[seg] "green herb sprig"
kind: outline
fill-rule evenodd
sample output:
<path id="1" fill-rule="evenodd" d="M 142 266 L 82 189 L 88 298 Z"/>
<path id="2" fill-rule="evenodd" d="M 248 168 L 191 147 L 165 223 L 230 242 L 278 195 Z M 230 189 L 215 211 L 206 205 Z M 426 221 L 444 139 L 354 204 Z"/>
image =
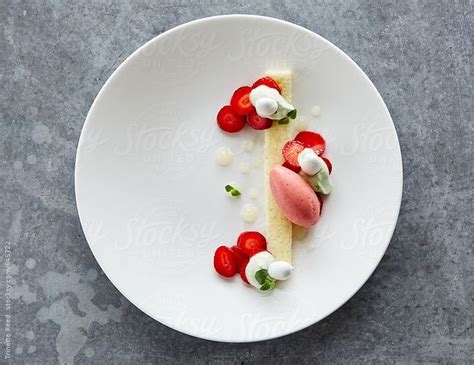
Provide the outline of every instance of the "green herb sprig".
<path id="1" fill-rule="evenodd" d="M 236 197 L 237 197 L 241 195 L 241 192 L 236 188 L 231 185 L 226 185 L 225 187 L 225 191 L 231 195 L 229 196 Z"/>

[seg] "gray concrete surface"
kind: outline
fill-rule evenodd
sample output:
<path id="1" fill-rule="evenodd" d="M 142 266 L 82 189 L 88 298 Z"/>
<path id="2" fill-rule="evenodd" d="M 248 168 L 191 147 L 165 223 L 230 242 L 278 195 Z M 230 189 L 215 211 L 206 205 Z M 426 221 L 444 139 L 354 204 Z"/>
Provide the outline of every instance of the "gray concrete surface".
<path id="1" fill-rule="evenodd" d="M 5 1 L 0 2 L 0 239 L 4 245 L 1 275 L 2 352 L 0 360 L 3 364 L 9 340 L 10 363 L 41 364 L 69 363 L 88 364 L 208 363 L 231 364 L 251 363 L 340 364 L 394 363 L 399 364 L 473 364 L 474 352 L 472 323 L 474 284 L 472 249 L 472 80 L 471 76 L 472 40 L 472 1 L 297 1 L 210 1 L 96 1 Z M 127 56 L 146 41 L 171 27 L 201 17 L 231 13 L 252 13 L 286 19 L 317 32 L 339 46 L 365 70 L 385 99 L 398 131 L 404 162 L 404 193 L 399 222 L 387 254 L 371 279 L 345 306 L 320 323 L 295 334 L 267 342 L 247 344 L 214 343 L 186 336 L 159 324 L 128 303 L 101 272 L 83 236 L 75 207 L 73 176 L 76 145 L 88 109 L 103 83 Z"/>

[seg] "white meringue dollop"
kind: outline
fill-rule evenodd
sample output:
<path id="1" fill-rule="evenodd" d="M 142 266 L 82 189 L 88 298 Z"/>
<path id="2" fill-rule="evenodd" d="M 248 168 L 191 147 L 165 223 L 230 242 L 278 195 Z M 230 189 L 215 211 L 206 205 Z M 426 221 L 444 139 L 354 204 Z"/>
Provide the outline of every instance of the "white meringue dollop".
<path id="1" fill-rule="evenodd" d="M 292 265 L 285 261 L 274 261 L 269 265 L 268 270 L 268 274 L 273 278 L 277 280 L 287 280 L 291 275 L 294 269 Z"/>
<path id="2" fill-rule="evenodd" d="M 302 171 L 308 175 L 312 176 L 317 174 L 325 165 L 324 160 L 320 157 L 310 148 L 306 148 L 298 154 L 298 163 L 300 164 Z"/>
<path id="3" fill-rule="evenodd" d="M 257 114 L 262 117 L 268 118 L 274 120 L 279 120 L 288 116 L 291 111 L 295 110 L 295 107 L 282 97 L 278 91 L 265 85 L 261 85 L 251 90 L 249 98 L 251 103 L 255 106 Z M 272 110 L 273 110 L 273 113 L 267 113 Z M 259 110 L 263 112 L 260 114 Z M 275 102 L 276 104 L 276 110 L 275 107 Z"/>
<path id="4" fill-rule="evenodd" d="M 278 109 L 278 105 L 277 101 L 271 98 L 267 97 L 263 97 L 255 101 L 255 106 L 257 114 L 262 117 L 266 117 L 271 115 L 275 113 Z"/>

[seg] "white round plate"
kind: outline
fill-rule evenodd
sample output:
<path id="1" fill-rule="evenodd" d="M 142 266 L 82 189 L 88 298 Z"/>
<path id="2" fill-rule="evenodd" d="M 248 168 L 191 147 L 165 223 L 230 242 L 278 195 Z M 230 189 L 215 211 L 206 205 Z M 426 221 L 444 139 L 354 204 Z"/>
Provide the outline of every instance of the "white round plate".
<path id="1" fill-rule="evenodd" d="M 205 339 L 230 342 L 246 342 L 270 339 L 298 331 L 321 320 L 350 299 L 371 275 L 387 248 L 397 221 L 402 191 L 402 163 L 396 132 L 387 108 L 377 90 L 360 68 L 344 53 L 325 39 L 299 26 L 276 19 L 243 15 L 210 17 L 188 23 L 161 34 L 137 50 L 115 71 L 99 93 L 87 117 L 78 146 L 75 176 L 78 211 L 87 240 L 100 266 L 114 284 L 133 304 L 158 321 L 181 332 Z M 300 115 L 309 119 L 309 129 L 321 132 L 327 140 L 327 155 L 333 163 L 333 192 L 325 201 L 321 219 L 305 240 L 294 244 L 295 275 L 267 296 L 243 285 L 239 276 L 229 280 L 220 278 L 213 270 L 213 253 L 220 244 L 233 245 L 240 231 L 259 230 L 265 233 L 263 199 L 262 132 L 248 129 L 241 133 L 227 136 L 216 127 L 215 116 L 237 87 L 250 84 L 269 69 L 292 69 L 294 76 L 293 101 Z M 251 201 L 248 192 L 252 187 L 259 191 L 260 218 L 253 224 L 244 224 L 239 217 L 240 206 Z M 234 152 L 234 163 L 226 168 L 216 165 L 215 151 L 220 146 L 229 146 Z M 239 200 L 228 199 L 223 187 L 230 182 L 237 184 L 243 193 Z M 255 139 L 255 148 L 249 152 L 243 149 L 244 140 Z M 250 163 L 251 169 L 247 175 L 240 172 L 240 163 Z M 310 112 L 314 105 L 320 105 L 321 115 L 315 119 Z"/>

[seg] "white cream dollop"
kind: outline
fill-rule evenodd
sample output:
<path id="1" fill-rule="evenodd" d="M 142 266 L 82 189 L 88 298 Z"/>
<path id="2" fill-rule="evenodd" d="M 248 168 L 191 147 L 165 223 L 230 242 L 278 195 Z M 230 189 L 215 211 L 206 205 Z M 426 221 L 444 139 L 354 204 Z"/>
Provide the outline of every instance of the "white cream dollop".
<path id="1" fill-rule="evenodd" d="M 323 168 L 325 164 L 324 160 L 317 155 L 311 148 L 306 148 L 298 154 L 298 162 L 300 165 L 303 172 L 311 176 L 315 175 Z"/>
<path id="2" fill-rule="evenodd" d="M 268 270 L 270 265 L 274 260 L 273 256 L 270 252 L 266 251 L 262 251 L 252 256 L 249 261 L 246 267 L 245 272 L 247 279 L 251 285 L 260 290 L 261 284 L 255 279 L 255 273 L 262 269 Z"/>
<path id="3" fill-rule="evenodd" d="M 240 211 L 240 215 L 243 221 L 247 223 L 251 223 L 257 220 L 259 215 L 259 210 L 257 206 L 255 204 L 251 203 L 246 203 L 248 204 L 243 205 Z"/>
<path id="4" fill-rule="evenodd" d="M 256 100 L 255 106 L 257 114 L 262 117 L 267 117 L 273 114 L 277 111 L 278 107 L 278 103 L 273 99 L 268 97 L 263 97 Z"/>
<path id="5" fill-rule="evenodd" d="M 232 163 L 233 159 L 233 155 L 232 150 L 228 147 L 224 146 L 220 146 L 216 151 L 216 161 L 219 165 L 224 166 L 230 165 Z"/>
<path id="6" fill-rule="evenodd" d="M 250 95 L 250 102 L 256 107 L 256 111 L 258 115 L 262 117 L 267 118 L 274 120 L 279 120 L 287 116 L 289 112 L 295 110 L 295 107 L 283 98 L 277 90 L 269 87 L 265 85 L 261 85 L 251 90 Z M 269 114 L 260 114 L 257 105 L 261 103 L 263 104 L 258 107 L 263 108 L 265 113 L 269 111 L 274 108 L 276 102 L 277 107 L 273 113 Z M 267 100 L 267 99 L 273 100 L 271 102 Z"/>
<path id="7" fill-rule="evenodd" d="M 294 269 L 292 265 L 285 261 L 274 261 L 269 265 L 268 270 L 268 274 L 273 278 L 277 280 L 287 280 L 291 275 Z"/>
<path id="8" fill-rule="evenodd" d="M 314 105 L 311 110 L 311 112 L 312 116 L 317 117 L 319 117 L 321 113 L 321 109 L 320 106 L 316 105 Z"/>

